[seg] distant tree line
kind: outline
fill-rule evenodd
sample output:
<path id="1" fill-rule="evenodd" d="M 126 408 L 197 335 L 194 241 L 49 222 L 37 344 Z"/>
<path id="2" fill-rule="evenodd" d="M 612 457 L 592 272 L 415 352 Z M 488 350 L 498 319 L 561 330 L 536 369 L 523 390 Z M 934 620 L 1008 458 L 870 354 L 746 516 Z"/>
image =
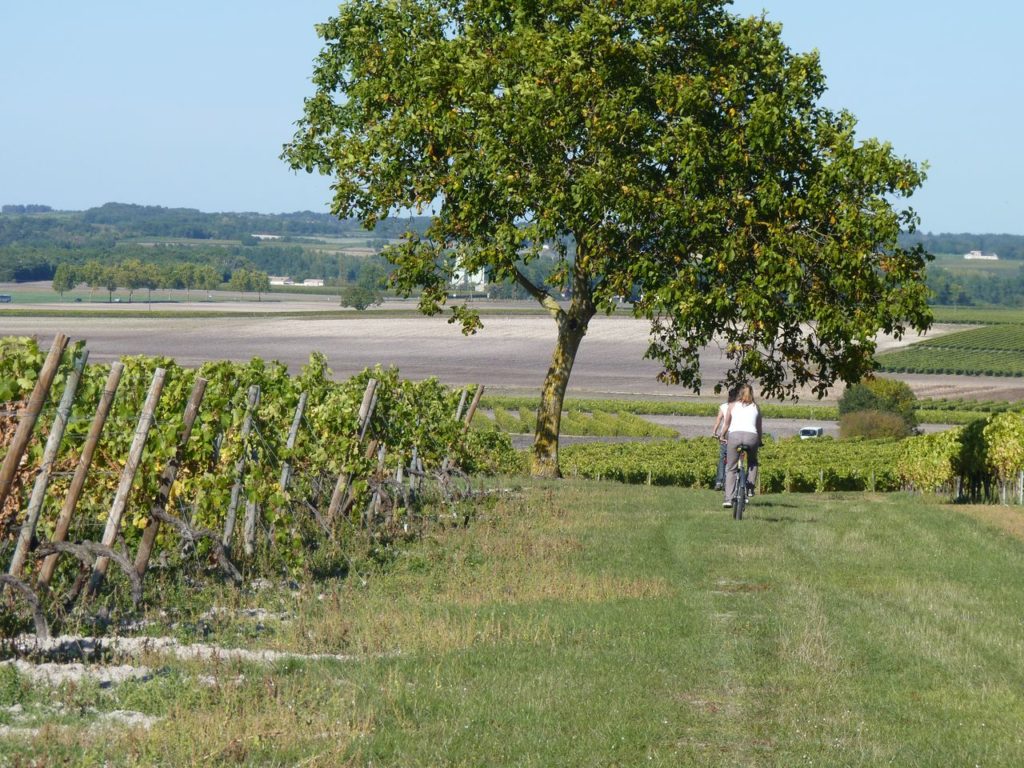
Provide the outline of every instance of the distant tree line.
<path id="1" fill-rule="evenodd" d="M 932 303 L 942 305 L 957 305 L 961 306 L 978 305 L 1024 306 L 1024 264 L 1015 272 L 1000 272 L 997 276 L 987 272 L 967 273 L 954 272 L 931 264 L 927 269 L 927 283 L 933 294 Z"/>
<path id="2" fill-rule="evenodd" d="M 78 266 L 64 263 L 57 266 L 52 279 L 52 288 L 62 295 L 82 284 L 90 288 L 90 301 L 97 289 L 107 291 L 107 301 L 112 301 L 113 293 L 119 289 L 128 290 L 130 303 L 136 291 L 147 290 L 149 300 L 154 289 L 185 289 L 188 301 L 192 290 L 219 290 L 224 284 L 224 275 L 209 265 L 188 263 L 163 265 L 143 262 L 137 259 L 129 259 L 118 263 L 106 264 L 93 260 Z M 255 292 L 260 297 L 270 289 L 268 274 L 261 271 L 242 267 L 233 271 L 227 281 L 228 289 L 244 292 Z"/>
<path id="3" fill-rule="evenodd" d="M 141 245 L 134 242 L 109 247 L 89 246 L 74 248 L 49 248 L 34 246 L 0 246 L 0 281 L 51 280 L 59 263 L 78 267 L 89 261 L 112 263 L 133 259 L 164 266 L 176 264 L 207 264 L 227 276 L 240 267 L 255 268 L 271 274 L 287 275 L 294 279 L 315 278 L 323 279 L 326 284 L 342 284 L 355 281 L 362 263 L 369 259 L 384 265 L 386 260 L 378 256 L 364 256 L 324 251 L 292 245 L 273 245 L 263 244 L 259 247 L 175 244 Z"/>
<path id="4" fill-rule="evenodd" d="M 206 213 L 193 209 L 113 203 L 82 211 L 51 212 L 47 206 L 4 206 L 0 218 L 0 245 L 16 244 L 83 244 L 98 241 L 107 244 L 128 238 L 149 237 L 174 237 L 194 239 L 248 240 L 255 234 L 272 234 L 283 238 L 307 236 L 364 237 L 371 236 L 384 240 L 397 238 L 407 231 L 423 231 L 429 221 L 428 217 L 389 218 L 382 221 L 369 233 L 354 219 L 341 220 L 329 214 L 305 211 L 279 214 L 241 213 Z"/>

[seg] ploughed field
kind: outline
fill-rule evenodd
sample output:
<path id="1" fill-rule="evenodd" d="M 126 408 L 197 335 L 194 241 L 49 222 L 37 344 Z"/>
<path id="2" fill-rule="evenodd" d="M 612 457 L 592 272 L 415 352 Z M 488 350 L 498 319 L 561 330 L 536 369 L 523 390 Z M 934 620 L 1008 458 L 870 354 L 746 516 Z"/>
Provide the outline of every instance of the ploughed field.
<path id="1" fill-rule="evenodd" d="M 17 316 L 0 312 L 0 335 L 35 335 L 46 345 L 57 331 L 88 340 L 93 362 L 110 361 L 128 353 L 171 356 L 181 365 L 190 366 L 217 359 L 247 360 L 253 357 L 280 360 L 296 372 L 313 351 L 323 352 L 337 376 L 348 376 L 377 363 L 397 366 L 406 378 L 418 379 L 434 376 L 451 386 L 482 382 L 490 391 L 529 394 L 539 391 L 555 340 L 555 325 L 546 315 L 485 315 L 483 331 L 467 337 L 443 318 L 425 318 L 414 312 L 396 314 L 353 313 L 344 317 L 259 315 L 253 316 L 182 317 L 162 315 L 155 317 L 98 317 L 85 314 L 61 317 Z M 690 392 L 658 383 L 659 364 L 643 358 L 648 344 L 648 324 L 625 316 L 595 317 L 580 349 L 567 395 L 657 398 L 691 396 Z M 975 397 L 983 399 L 1019 399 L 1024 396 L 1024 382 L 997 377 L 897 374 L 910 383 L 919 397 Z M 712 384 L 729 366 L 721 350 L 712 345 L 701 356 L 704 380 Z M 913 338 L 880 340 L 880 351 L 895 349 L 917 340 Z M 930 332 L 931 339 L 957 327 L 942 325 Z M 710 385 L 700 394 L 712 397 Z M 248 302 L 257 311 L 259 302 Z"/>

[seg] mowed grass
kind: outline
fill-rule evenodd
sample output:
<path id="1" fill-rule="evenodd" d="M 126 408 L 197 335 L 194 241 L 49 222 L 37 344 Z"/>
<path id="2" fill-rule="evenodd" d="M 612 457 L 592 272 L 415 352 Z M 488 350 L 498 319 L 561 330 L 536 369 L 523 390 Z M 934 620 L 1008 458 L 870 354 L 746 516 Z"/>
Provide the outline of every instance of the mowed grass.
<path id="1" fill-rule="evenodd" d="M 100 690 L 96 685 L 65 686 L 52 692 L 0 674 L 0 722 L 16 723 L 6 707 L 20 703 L 22 713 L 57 712 L 37 735 L 0 735 L 0 764 L 38 764 L 486 766 L 1010 766 L 1024 764 L 1024 600 L 1019 513 L 937 505 L 904 495 L 765 496 L 756 498 L 745 521 L 734 523 L 714 492 L 567 481 L 529 487 L 519 496 L 485 509 L 467 527 L 439 527 L 380 568 L 361 566 L 345 582 L 307 583 L 297 591 L 215 596 L 231 608 L 262 605 L 290 616 L 247 635 L 244 619 L 220 622 L 206 639 L 260 647 L 354 654 L 352 661 L 291 661 L 268 665 L 146 660 L 158 672 L 151 680 Z M 161 718 L 150 730 L 98 726 L 97 711 L 136 710 Z"/>

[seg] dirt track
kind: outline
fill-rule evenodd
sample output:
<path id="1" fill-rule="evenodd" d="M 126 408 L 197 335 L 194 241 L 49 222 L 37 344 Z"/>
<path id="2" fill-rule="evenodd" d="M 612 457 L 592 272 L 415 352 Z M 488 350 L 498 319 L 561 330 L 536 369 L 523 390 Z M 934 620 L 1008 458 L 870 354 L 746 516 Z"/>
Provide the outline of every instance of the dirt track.
<path id="1" fill-rule="evenodd" d="M 409 317 L 382 317 L 369 313 L 343 319 L 279 317 L 158 318 L 100 317 L 43 318 L 0 316 L 0 335 L 34 335 L 47 344 L 57 331 L 88 340 L 93 362 L 105 362 L 127 354 L 166 355 L 189 367 L 211 359 L 247 360 L 255 356 L 280 360 L 296 371 L 314 350 L 324 353 L 337 376 L 348 375 L 378 363 L 397 366 L 406 377 L 417 379 L 434 376 L 451 385 L 479 382 L 496 391 L 532 393 L 538 390 L 546 372 L 555 338 L 555 324 L 546 316 L 485 316 L 485 329 L 468 338 L 442 318 L 425 318 L 411 311 Z M 692 393 L 660 384 L 655 378 L 661 367 L 643 357 L 648 341 L 648 324 L 628 317 L 596 317 L 582 345 L 570 383 L 569 396 L 692 397 Z M 1020 399 L 1024 394 L 1024 386 L 1019 379 L 984 377 L 904 376 L 920 397 L 968 397 Z M 702 394 L 711 397 L 713 383 L 724 374 L 727 364 L 719 349 L 711 347 L 702 355 L 702 369 L 706 385 Z M 880 350 L 912 342 L 917 337 L 897 342 L 883 338 Z M 952 326 L 934 328 L 930 336 L 949 331 Z"/>

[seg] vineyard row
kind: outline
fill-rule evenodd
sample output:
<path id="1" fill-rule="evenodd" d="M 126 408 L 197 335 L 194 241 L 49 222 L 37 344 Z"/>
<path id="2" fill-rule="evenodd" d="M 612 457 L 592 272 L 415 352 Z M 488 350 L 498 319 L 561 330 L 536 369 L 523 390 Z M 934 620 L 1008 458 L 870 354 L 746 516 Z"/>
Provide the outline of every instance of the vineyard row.
<path id="1" fill-rule="evenodd" d="M 947 431 L 903 439 L 837 441 L 832 439 L 768 441 L 761 449 L 759 481 L 761 493 L 792 492 L 869 491 L 914 490 L 939 493 L 974 501 L 1024 501 L 1024 415 L 1009 412 L 996 414 Z M 561 450 L 561 467 L 566 475 L 641 484 L 712 488 L 715 478 L 719 442 L 709 437 L 690 440 L 608 444 L 591 443 L 567 446 Z"/>
<path id="2" fill-rule="evenodd" d="M 1024 353 L 962 349 L 911 348 L 887 354 L 879 358 L 879 369 L 886 372 L 903 373 L 1002 376 L 1024 377 Z"/>
<path id="3" fill-rule="evenodd" d="M 452 391 L 432 379 L 417 383 L 401 380 L 395 370 L 369 370 L 344 382 L 334 382 L 322 356 L 314 354 L 298 376 L 290 376 L 282 364 L 214 362 L 190 371 L 165 358 L 128 357 L 111 365 L 88 365 L 88 349 L 59 334 L 46 356 L 32 339 L 0 339 L 0 393 L 7 404 L 0 420 L 4 450 L 0 476 L 0 558 L 6 565 L 0 584 L 23 595 L 34 614 L 38 632 L 45 603 L 57 601 L 67 609 L 81 597 L 93 600 L 110 581 L 106 575 L 112 561 L 138 605 L 146 572 L 157 559 L 165 569 L 211 565 L 237 583 L 247 574 L 296 570 L 360 528 L 383 541 L 407 533 L 427 506 L 446 505 L 470 492 L 463 470 L 496 469 L 512 452 L 506 436 L 468 430 L 483 389 Z"/>

